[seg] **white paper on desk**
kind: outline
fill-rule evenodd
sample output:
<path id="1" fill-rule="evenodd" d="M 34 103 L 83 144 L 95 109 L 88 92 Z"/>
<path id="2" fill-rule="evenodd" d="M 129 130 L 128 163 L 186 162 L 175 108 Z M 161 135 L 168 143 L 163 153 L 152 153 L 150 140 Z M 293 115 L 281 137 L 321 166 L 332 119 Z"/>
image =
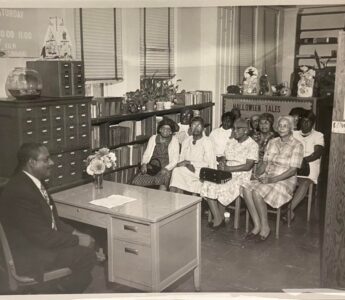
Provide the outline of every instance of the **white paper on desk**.
<path id="1" fill-rule="evenodd" d="M 108 208 L 112 208 L 118 206 L 120 206 L 129 202 L 135 201 L 136 199 L 128 197 L 121 195 L 110 195 L 108 197 L 90 201 L 90 203 L 95 205 L 102 206 Z"/>

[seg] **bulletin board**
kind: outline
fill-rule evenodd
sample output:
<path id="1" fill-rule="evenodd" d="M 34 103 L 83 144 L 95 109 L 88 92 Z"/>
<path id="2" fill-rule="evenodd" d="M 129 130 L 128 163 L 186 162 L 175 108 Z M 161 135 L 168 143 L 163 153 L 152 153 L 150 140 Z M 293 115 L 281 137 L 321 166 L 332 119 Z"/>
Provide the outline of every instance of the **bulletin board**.
<path id="1" fill-rule="evenodd" d="M 40 56 L 43 43 L 48 26 L 48 19 L 55 16 L 63 18 L 70 33 L 74 39 L 74 24 L 73 9 L 53 8 L 4 8 L 0 8 L 0 51 L 6 54 L 4 57 L 15 58 L 36 58 Z"/>

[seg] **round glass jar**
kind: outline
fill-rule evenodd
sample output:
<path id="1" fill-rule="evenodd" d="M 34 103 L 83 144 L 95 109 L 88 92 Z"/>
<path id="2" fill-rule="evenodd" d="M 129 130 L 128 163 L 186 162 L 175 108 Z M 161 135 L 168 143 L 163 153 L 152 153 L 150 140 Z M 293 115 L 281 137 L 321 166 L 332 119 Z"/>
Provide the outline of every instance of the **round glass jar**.
<path id="1" fill-rule="evenodd" d="M 35 70 L 23 67 L 15 67 L 8 76 L 6 82 L 5 86 L 6 90 L 10 94 L 17 99 L 34 99 L 40 97 L 41 92 L 42 88 L 42 80 L 40 74 Z"/>

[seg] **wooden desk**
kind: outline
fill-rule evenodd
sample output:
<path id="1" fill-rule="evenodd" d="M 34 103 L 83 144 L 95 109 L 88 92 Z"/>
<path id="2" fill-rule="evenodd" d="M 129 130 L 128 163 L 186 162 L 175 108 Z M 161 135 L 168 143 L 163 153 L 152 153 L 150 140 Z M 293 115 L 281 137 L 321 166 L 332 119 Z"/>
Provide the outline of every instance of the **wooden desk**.
<path id="1" fill-rule="evenodd" d="M 108 245 L 108 273 L 109 281 L 116 282 L 146 291 L 161 291 L 190 271 L 194 270 L 194 283 L 196 291 L 200 291 L 200 248 L 201 240 L 200 221 L 201 211 L 200 204 L 201 198 L 186 195 L 178 194 L 111 182 L 105 181 L 101 190 L 96 190 L 92 183 L 69 189 L 52 195 L 57 207 L 60 216 L 66 218 L 101 227 L 107 229 Z M 108 196 L 114 194 L 118 194 L 138 199 L 119 207 L 109 209 L 94 205 L 89 203 L 90 201 Z"/>

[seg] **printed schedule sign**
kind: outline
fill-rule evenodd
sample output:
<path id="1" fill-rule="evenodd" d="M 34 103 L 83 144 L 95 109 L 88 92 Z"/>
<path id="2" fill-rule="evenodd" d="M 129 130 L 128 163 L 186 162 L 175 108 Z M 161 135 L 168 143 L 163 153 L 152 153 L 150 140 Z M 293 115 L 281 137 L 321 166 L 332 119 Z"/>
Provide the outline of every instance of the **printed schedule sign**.
<path id="1" fill-rule="evenodd" d="M 50 9 L 20 8 L 0 8 L 0 51 L 5 53 L 5 57 L 29 57 L 36 58 L 40 56 L 46 32 L 48 27 L 49 17 L 60 17 L 66 19 L 67 9 L 54 8 Z"/>
<path id="2" fill-rule="evenodd" d="M 301 98 L 297 99 L 292 97 L 267 97 L 267 99 L 263 96 L 252 97 L 240 96 L 236 97 L 236 96 L 229 97 L 227 96 L 223 96 L 223 112 L 231 111 L 234 107 L 240 109 L 242 117 L 246 118 L 250 118 L 252 115 L 266 113 L 271 113 L 274 117 L 276 121 L 279 116 L 288 115 L 291 109 L 295 107 L 300 107 L 306 109 L 313 109 L 313 101 L 306 98 L 305 100 L 301 101 Z"/>

